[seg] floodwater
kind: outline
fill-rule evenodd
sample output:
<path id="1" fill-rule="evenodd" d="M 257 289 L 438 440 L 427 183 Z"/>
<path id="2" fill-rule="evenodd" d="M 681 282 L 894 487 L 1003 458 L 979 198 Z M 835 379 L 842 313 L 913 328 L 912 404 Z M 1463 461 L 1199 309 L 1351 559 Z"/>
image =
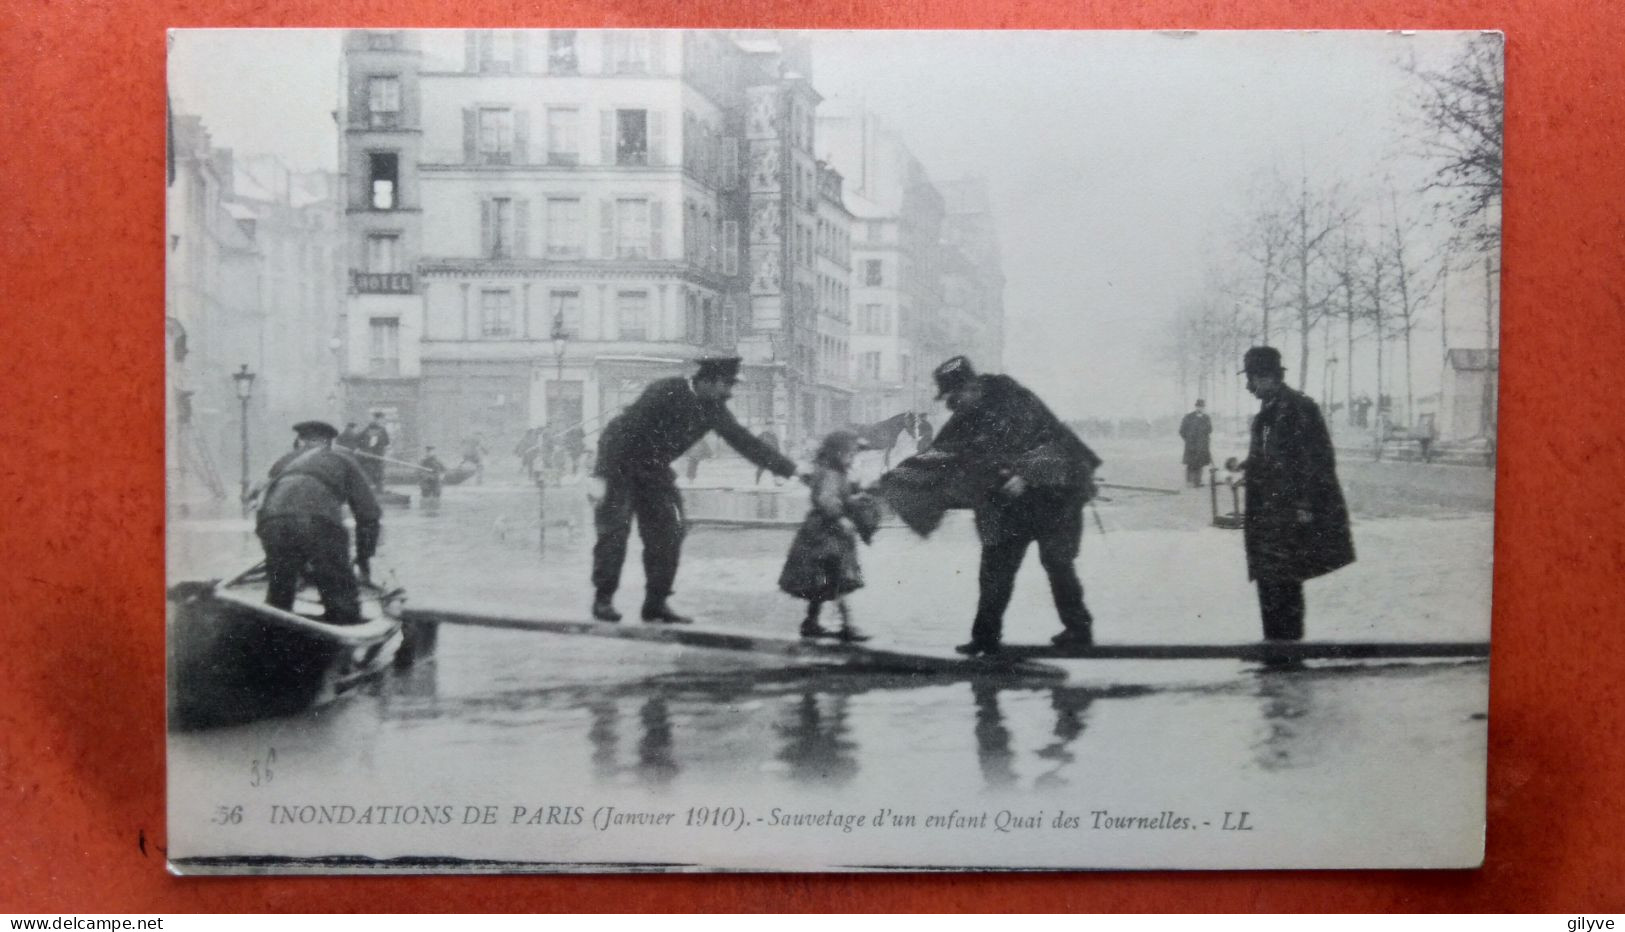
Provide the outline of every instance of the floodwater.
<path id="1" fill-rule="evenodd" d="M 1065 682 L 839 672 L 796 661 L 640 642 L 444 626 L 433 659 L 382 679 L 363 693 L 301 716 L 170 736 L 171 855 L 423 855 L 534 863 L 627 862 L 769 868 L 938 864 L 1030 866 L 1384 866 L 1476 864 L 1482 842 L 1488 666 L 1481 662 L 1318 663 L 1287 670 L 1231 661 L 1067 661 Z M 1487 640 L 1491 536 L 1488 477 L 1464 468 L 1348 463 L 1343 474 L 1356 515 L 1358 564 L 1308 586 L 1310 638 L 1355 640 Z M 1227 642 L 1257 639 L 1256 603 L 1245 576 L 1238 533 L 1208 527 L 1209 493 L 1112 491 L 1089 522 L 1079 566 L 1101 642 Z M 388 511 L 380 562 L 392 565 L 416 606 L 468 606 L 550 617 L 586 617 L 591 530 L 565 488 L 548 499 L 554 524 L 539 548 L 536 490 L 493 475 L 486 486 L 449 488 L 437 510 Z M 882 646 L 936 651 L 965 639 L 975 598 L 976 540 L 967 520 L 953 520 L 928 542 L 889 528 L 862 555 L 869 585 L 852 599 L 857 621 Z M 697 528 L 687 540 L 674 604 L 716 627 L 793 635 L 801 607 L 773 587 L 793 530 Z M 1078 816 L 1089 833 L 946 828 L 942 844 L 891 831 L 854 845 L 847 827 L 782 827 L 781 811 L 877 812 L 883 807 L 920 816 L 979 813 L 1050 822 Z M 592 814 L 606 805 L 676 812 L 734 810 L 744 826 L 711 843 L 689 831 L 539 832 L 528 821 L 550 808 Z M 259 558 L 258 544 L 239 519 L 196 517 L 171 528 L 171 579 L 224 575 Z M 457 825 L 275 826 L 272 806 L 411 806 L 426 811 L 444 803 Z M 1058 630 L 1042 571 L 1030 556 L 1007 618 L 1007 642 L 1036 643 Z M 1120 483 L 1177 486 L 1178 463 L 1132 449 L 1117 452 Z M 1194 819 L 1190 836 L 1111 831 L 1113 813 Z M 618 600 L 633 625 L 642 581 L 634 542 Z M 712 462 L 715 482 L 749 484 L 753 472 Z M 235 804 L 248 807 L 244 824 L 216 821 Z M 1246 832 L 1221 831 L 1249 812 Z"/>

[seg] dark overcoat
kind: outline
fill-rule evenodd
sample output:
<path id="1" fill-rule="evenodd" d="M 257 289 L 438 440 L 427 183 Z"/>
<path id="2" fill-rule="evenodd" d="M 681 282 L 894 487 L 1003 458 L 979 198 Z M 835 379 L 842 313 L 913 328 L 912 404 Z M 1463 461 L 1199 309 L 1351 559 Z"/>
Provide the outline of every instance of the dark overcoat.
<path id="1" fill-rule="evenodd" d="M 673 480 L 669 465 L 713 431 L 750 462 L 781 476 L 795 475 L 796 464 L 760 441 L 736 421 L 723 402 L 702 400 L 696 395 L 688 379 L 678 377 L 655 381 L 630 405 L 607 425 L 601 435 L 594 474 L 608 481 L 652 481 L 668 485 Z"/>
<path id="2" fill-rule="evenodd" d="M 1081 534 L 1081 508 L 1094 493 L 1093 474 L 1103 461 L 1031 392 L 1006 375 L 982 375 L 983 397 L 975 406 L 957 411 L 941 429 L 928 450 L 904 461 L 886 479 L 881 488 L 894 509 L 916 532 L 929 533 L 940 520 L 943 509 L 973 507 L 981 543 L 990 546 L 1039 537 L 1059 529 L 1076 527 Z M 1000 491 L 1005 483 L 1018 475 L 1029 488 L 1021 496 L 1009 497 Z"/>
<path id="3" fill-rule="evenodd" d="M 1277 581 L 1308 580 L 1353 563 L 1355 558 L 1348 513 L 1336 474 L 1335 455 L 1326 425 L 1314 400 L 1283 385 L 1275 397 L 1266 402 L 1252 422 L 1250 447 L 1245 469 L 1245 541 L 1249 578 Z"/>
<path id="4" fill-rule="evenodd" d="M 1200 468 L 1212 464 L 1210 438 L 1212 431 L 1211 420 L 1205 412 L 1193 411 L 1184 416 L 1179 427 L 1179 434 L 1184 442 L 1183 464 L 1188 468 Z"/>

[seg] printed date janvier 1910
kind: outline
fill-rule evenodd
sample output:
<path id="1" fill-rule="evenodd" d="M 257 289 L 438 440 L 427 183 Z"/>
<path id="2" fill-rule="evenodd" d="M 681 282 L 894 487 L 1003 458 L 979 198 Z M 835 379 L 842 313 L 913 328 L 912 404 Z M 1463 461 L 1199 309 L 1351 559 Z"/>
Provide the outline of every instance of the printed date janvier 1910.
<path id="1" fill-rule="evenodd" d="M 1153 814 L 1096 809 L 1077 811 L 956 810 L 920 813 L 899 811 L 887 807 L 861 812 L 773 807 L 764 814 L 753 813 L 740 806 L 725 805 L 653 810 L 630 809 L 612 805 L 426 805 L 269 805 L 267 812 L 270 825 L 442 826 L 587 826 L 596 831 L 649 828 L 707 828 L 738 832 L 750 827 L 773 828 L 837 829 L 847 833 L 860 829 L 988 830 L 1001 833 L 1040 830 L 1166 831 L 1197 830 L 1252 831 L 1256 828 L 1249 810 L 1224 810 L 1221 815 L 1206 818 L 1165 809 Z M 242 806 L 221 807 L 218 811 L 231 814 L 214 822 L 235 825 L 253 818 Z"/>

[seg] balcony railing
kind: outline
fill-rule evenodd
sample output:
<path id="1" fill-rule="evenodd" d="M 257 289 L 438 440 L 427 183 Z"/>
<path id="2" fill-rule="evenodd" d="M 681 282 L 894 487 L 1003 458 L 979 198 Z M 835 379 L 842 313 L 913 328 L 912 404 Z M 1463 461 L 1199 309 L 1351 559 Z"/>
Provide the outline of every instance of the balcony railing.
<path id="1" fill-rule="evenodd" d="M 415 294 L 413 274 L 409 272 L 379 273 L 352 270 L 352 287 L 354 292 L 362 294 Z"/>

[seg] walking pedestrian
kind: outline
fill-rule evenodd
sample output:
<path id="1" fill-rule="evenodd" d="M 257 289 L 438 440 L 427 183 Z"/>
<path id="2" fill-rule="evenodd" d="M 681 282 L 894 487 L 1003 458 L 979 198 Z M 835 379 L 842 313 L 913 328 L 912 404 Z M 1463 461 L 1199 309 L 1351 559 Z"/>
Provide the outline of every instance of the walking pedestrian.
<path id="1" fill-rule="evenodd" d="M 675 580 L 684 532 L 681 497 L 670 465 L 712 430 L 749 461 L 787 478 L 796 472 L 795 463 L 767 447 L 734 419 L 726 404 L 739 377 L 740 357 L 703 358 L 693 378 L 669 378 L 654 382 L 601 432 L 594 474 L 605 483 L 595 513 L 597 540 L 593 552 L 594 618 L 614 622 L 622 618 L 613 606 L 634 514 L 642 537 L 646 587 L 642 616 L 645 621 L 682 624 L 692 621 L 671 609 L 668 602 Z"/>
<path id="2" fill-rule="evenodd" d="M 441 496 L 443 475 L 446 471 L 445 465 L 435 454 L 435 447 L 428 445 L 425 449 L 425 456 L 418 465 L 425 471 L 420 474 L 419 486 L 422 502 L 438 501 Z"/>
<path id="3" fill-rule="evenodd" d="M 1237 467 L 1245 472 L 1245 510 L 1244 539 L 1249 577 L 1257 586 L 1264 637 L 1269 640 L 1299 640 L 1304 636 L 1305 610 L 1303 583 L 1356 561 L 1347 510 L 1336 473 L 1335 454 L 1327 428 L 1315 401 L 1285 385 L 1279 350 L 1272 347 L 1253 347 L 1244 354 L 1246 389 L 1262 402 L 1259 412 L 1252 421 L 1248 458 Z"/>
<path id="4" fill-rule="evenodd" d="M 1210 440 L 1212 429 L 1211 421 L 1205 410 L 1205 401 L 1197 398 L 1193 410 L 1184 416 L 1179 427 L 1179 435 L 1184 442 L 1183 461 L 1186 471 L 1186 484 L 1194 489 L 1202 487 L 1202 469 L 1212 463 Z"/>

